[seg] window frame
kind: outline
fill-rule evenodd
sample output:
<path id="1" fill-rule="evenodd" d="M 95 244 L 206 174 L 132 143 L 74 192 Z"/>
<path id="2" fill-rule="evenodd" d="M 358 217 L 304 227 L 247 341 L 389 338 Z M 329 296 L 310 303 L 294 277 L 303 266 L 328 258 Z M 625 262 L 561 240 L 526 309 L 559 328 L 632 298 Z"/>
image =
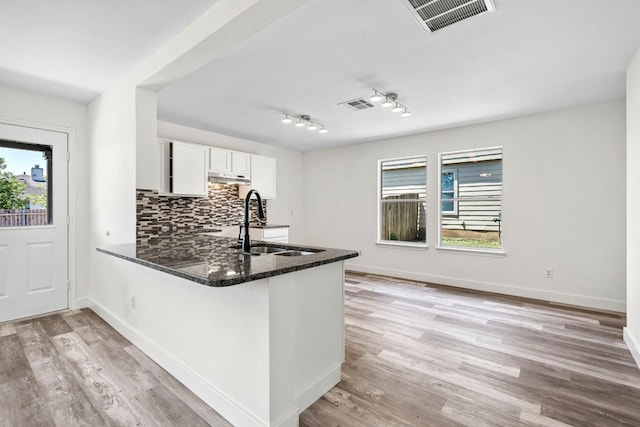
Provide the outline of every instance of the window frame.
<path id="1" fill-rule="evenodd" d="M 419 249 L 422 248 L 427 248 L 427 211 L 428 199 L 427 195 L 428 171 L 428 158 L 426 154 L 418 154 L 381 159 L 377 160 L 377 195 L 376 193 L 377 216 L 376 245 L 394 247 Z M 418 202 L 422 201 L 424 206 L 425 214 L 424 222 L 425 226 L 425 234 L 424 241 L 417 242 L 398 240 L 386 240 L 382 239 L 382 219 L 383 205 L 385 202 L 382 197 L 383 185 L 382 179 L 383 175 L 382 167 L 385 162 L 405 160 L 406 159 L 423 159 L 425 171 L 424 190 L 425 195 L 424 200 L 416 199 Z"/>
<path id="2" fill-rule="evenodd" d="M 47 179 L 45 188 L 46 192 L 47 205 L 46 210 L 47 220 L 47 224 L 37 225 L 22 225 L 15 227 L 5 227 L 8 228 L 19 228 L 32 229 L 42 227 L 48 227 L 55 226 L 53 212 L 54 212 L 53 203 L 54 205 L 53 196 L 54 177 L 53 164 L 53 146 L 51 145 L 28 142 L 11 141 L 2 139 L 0 142 L 0 147 L 9 149 L 29 151 L 42 153 L 46 162 Z M 30 209 L 30 207 L 25 207 L 25 209 Z M 4 227 L 0 227 L 0 229 L 4 229 Z"/>
<path id="3" fill-rule="evenodd" d="M 504 146 L 489 146 L 487 147 L 471 148 L 467 149 L 447 151 L 438 153 L 438 177 L 439 181 L 438 186 L 438 218 L 437 222 L 438 234 L 438 243 L 436 248 L 438 251 L 465 253 L 472 255 L 502 256 L 506 255 L 504 237 L 504 231 L 502 228 L 502 222 L 504 218 Z M 503 176 L 501 183 L 502 187 L 500 198 L 500 216 L 501 220 L 500 227 L 500 248 L 471 247 L 450 245 L 443 245 L 443 218 L 453 216 L 442 212 L 442 200 L 441 191 L 442 185 L 441 181 L 442 173 L 447 170 L 458 169 L 456 168 L 443 165 L 443 157 L 447 155 L 461 153 L 470 153 L 488 150 L 496 150 L 501 149 L 502 172 Z M 458 172 L 456 172 L 455 186 L 456 192 L 455 202 L 460 200 L 458 193 Z M 456 215 L 459 215 L 458 205 L 456 202 Z M 488 196 L 487 199 L 498 200 Z"/>
<path id="4" fill-rule="evenodd" d="M 458 216 L 458 169 L 446 167 L 447 168 L 441 168 L 440 176 L 439 195 L 439 209 L 443 216 Z M 452 192 L 454 196 L 450 199 L 443 199 L 442 194 L 443 194 L 442 185 L 442 175 L 446 173 L 453 173 L 454 178 L 453 183 L 453 191 L 447 191 L 447 193 Z M 453 210 L 449 211 L 444 211 L 442 208 L 442 203 L 447 202 L 453 203 Z"/>

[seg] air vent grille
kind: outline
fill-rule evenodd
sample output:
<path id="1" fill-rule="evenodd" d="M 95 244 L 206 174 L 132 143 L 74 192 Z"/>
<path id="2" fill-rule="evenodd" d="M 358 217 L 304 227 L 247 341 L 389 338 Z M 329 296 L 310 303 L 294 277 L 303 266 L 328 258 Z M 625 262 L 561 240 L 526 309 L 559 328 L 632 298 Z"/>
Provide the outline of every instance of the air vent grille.
<path id="1" fill-rule="evenodd" d="M 495 10 L 492 0 L 405 0 L 405 2 L 420 24 L 429 32 L 434 32 L 471 17 Z"/>
<path id="2" fill-rule="evenodd" d="M 343 105 L 348 108 L 352 110 L 357 111 L 372 108 L 375 106 L 368 101 L 364 99 L 360 98 L 357 99 L 355 99 L 348 101 L 343 102 L 338 105 Z"/>

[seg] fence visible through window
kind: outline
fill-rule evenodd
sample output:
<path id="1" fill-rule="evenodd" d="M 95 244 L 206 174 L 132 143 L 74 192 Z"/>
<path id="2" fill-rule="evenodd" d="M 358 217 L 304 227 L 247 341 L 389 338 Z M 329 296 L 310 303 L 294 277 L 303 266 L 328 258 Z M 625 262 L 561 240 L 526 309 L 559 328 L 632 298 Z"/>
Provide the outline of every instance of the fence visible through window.
<path id="1" fill-rule="evenodd" d="M 46 209 L 32 209 L 8 210 L 0 209 L 0 227 L 12 227 L 31 226 L 46 225 L 48 224 L 47 211 Z"/>
<path id="2" fill-rule="evenodd" d="M 380 161 L 380 217 L 379 241 L 422 243 L 426 243 L 426 157 L 422 156 L 384 160 Z"/>

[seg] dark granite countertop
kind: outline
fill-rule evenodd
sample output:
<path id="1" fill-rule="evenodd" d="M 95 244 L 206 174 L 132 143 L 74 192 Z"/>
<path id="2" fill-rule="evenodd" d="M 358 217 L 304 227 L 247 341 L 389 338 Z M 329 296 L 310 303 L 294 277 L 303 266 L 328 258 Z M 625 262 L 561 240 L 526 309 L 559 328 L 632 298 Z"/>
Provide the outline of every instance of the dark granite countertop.
<path id="1" fill-rule="evenodd" d="M 98 251 L 205 285 L 219 287 L 234 285 L 310 268 L 359 256 L 358 251 L 261 242 L 252 242 L 257 246 L 267 246 L 314 252 L 313 254 L 300 256 L 285 256 L 273 254 L 244 255 L 237 252 L 238 244 L 236 239 L 192 233 L 188 234 L 169 235 L 152 239 L 148 241 L 129 244 L 107 246 L 97 249 Z"/>
<path id="2" fill-rule="evenodd" d="M 288 228 L 291 226 L 287 225 L 267 224 L 254 224 L 249 226 L 251 227 L 249 228 L 267 229 L 272 228 Z"/>

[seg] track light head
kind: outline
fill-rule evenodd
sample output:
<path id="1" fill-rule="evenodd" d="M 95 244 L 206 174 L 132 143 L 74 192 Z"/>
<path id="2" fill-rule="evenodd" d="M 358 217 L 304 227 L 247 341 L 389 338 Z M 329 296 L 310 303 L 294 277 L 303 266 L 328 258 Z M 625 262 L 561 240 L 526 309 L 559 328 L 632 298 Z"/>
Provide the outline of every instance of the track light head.
<path id="1" fill-rule="evenodd" d="M 284 117 L 282 119 L 282 123 L 287 124 L 288 124 L 292 123 L 292 119 L 288 114 L 284 113 Z"/>
<path id="2" fill-rule="evenodd" d="M 390 93 L 385 96 L 385 100 L 384 101 L 381 105 L 381 107 L 386 108 L 393 106 L 397 98 L 397 94 L 393 93 Z"/>
<path id="3" fill-rule="evenodd" d="M 373 88 L 374 94 L 370 97 L 370 101 L 374 103 L 376 103 L 382 101 L 383 97 L 381 93 L 374 89 Z"/>

